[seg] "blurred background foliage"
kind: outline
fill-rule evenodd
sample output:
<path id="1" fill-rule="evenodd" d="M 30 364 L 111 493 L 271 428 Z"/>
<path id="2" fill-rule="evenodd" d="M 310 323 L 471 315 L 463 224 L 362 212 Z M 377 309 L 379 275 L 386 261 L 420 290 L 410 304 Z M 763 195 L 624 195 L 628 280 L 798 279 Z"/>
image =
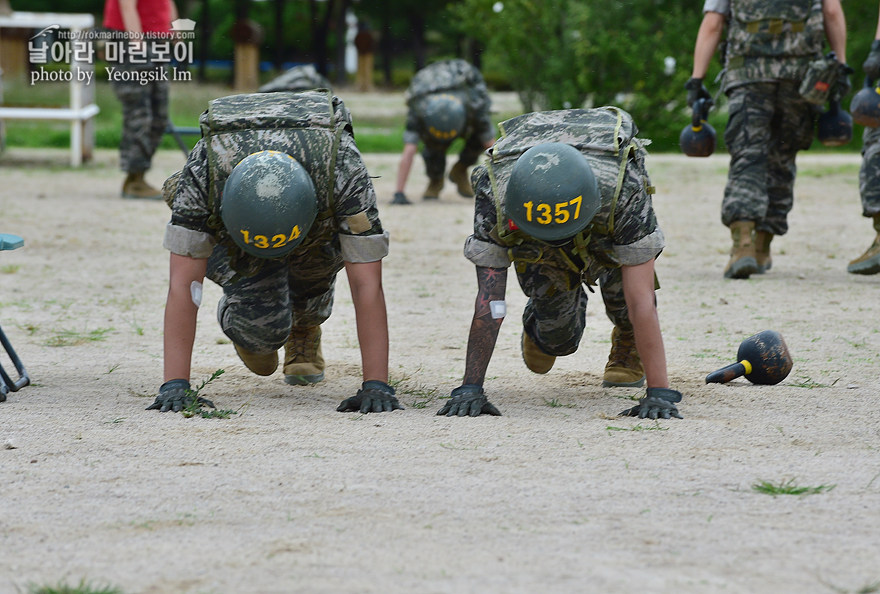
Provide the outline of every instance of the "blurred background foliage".
<path id="1" fill-rule="evenodd" d="M 341 96 L 350 91 L 353 79 L 344 69 L 347 14 L 370 25 L 377 39 L 375 81 L 379 90 L 404 90 L 415 71 L 432 61 L 461 56 L 480 67 L 492 91 L 515 91 L 524 111 L 616 104 L 631 112 L 644 137 L 653 139 L 653 151 L 678 151 L 678 135 L 689 119 L 683 86 L 690 74 L 694 41 L 702 16 L 702 3 L 662 0 L 176 0 L 181 16 L 197 22 L 193 83 L 175 86 L 172 95 L 172 118 L 178 125 L 195 126 L 207 99 L 232 92 L 233 23 L 245 19 L 257 24 L 263 35 L 260 45 L 261 81 L 269 80 L 295 64 L 312 63 L 328 76 Z M 879 12 L 874 2 L 844 2 L 848 27 L 847 61 L 856 69 L 852 83 L 857 90 L 863 77 L 861 66 L 874 36 Z M 403 118 L 358 113 L 358 124 L 379 132 L 357 135 L 363 151 L 401 151 Z M 10 146 L 67 145 L 66 126 L 42 122 L 8 121 L 7 142 Z M 116 147 L 119 141 L 119 107 L 103 80 L 98 86 L 98 147 Z M 42 12 L 88 12 L 101 22 L 104 0 L 11 0 L 12 9 Z M 33 88 L 10 81 L 5 84 L 4 101 L 9 104 L 34 102 Z M 722 134 L 726 121 L 726 104 L 720 96 L 708 120 L 719 131 L 719 150 L 724 150 Z M 40 83 L 40 100 L 50 104 L 53 94 L 64 104 L 64 87 Z M 705 82 L 715 94 L 720 64 L 716 58 Z M 815 143 L 816 150 L 858 151 L 861 128 L 856 127 L 854 142 L 837 149 L 826 149 Z M 167 138 L 165 147 L 176 146 Z"/>

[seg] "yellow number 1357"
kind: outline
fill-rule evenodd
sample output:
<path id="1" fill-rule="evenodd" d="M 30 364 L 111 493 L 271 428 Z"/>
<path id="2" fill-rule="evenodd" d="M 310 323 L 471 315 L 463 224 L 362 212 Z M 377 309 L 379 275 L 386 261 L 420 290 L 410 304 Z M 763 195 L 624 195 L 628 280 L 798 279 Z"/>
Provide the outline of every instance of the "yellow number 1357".
<path id="1" fill-rule="evenodd" d="M 544 203 L 540 203 L 536 205 L 531 201 L 527 202 L 523 204 L 526 210 L 526 220 L 530 222 L 534 221 L 542 225 L 547 225 L 552 223 L 563 224 L 567 222 L 571 219 L 578 219 L 582 202 L 582 196 L 578 196 L 567 202 L 561 202 L 556 204 L 554 209 L 548 204 Z M 573 217 L 570 211 L 570 207 L 574 207 L 574 212 Z"/>

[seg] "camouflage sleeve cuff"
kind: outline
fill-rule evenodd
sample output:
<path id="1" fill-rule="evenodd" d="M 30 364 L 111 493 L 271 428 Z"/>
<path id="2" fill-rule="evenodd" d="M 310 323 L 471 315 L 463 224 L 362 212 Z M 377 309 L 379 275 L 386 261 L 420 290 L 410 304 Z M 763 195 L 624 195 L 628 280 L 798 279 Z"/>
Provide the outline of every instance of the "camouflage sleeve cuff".
<path id="1" fill-rule="evenodd" d="M 465 257 L 477 266 L 492 268 L 508 268 L 511 262 L 509 257 L 507 248 L 484 240 L 478 239 L 472 235 L 467 238 L 464 247 L 464 253 Z"/>
<path id="2" fill-rule="evenodd" d="M 389 234 L 387 230 L 381 234 L 365 235 L 352 235 L 340 234 L 339 237 L 343 261 L 351 263 L 363 263 L 374 262 L 383 259 L 389 253 Z"/>
<path id="3" fill-rule="evenodd" d="M 420 136 L 419 136 L 418 132 L 411 130 L 404 130 L 403 139 L 404 144 L 418 144 L 420 140 Z"/>
<path id="4" fill-rule="evenodd" d="M 728 14 L 730 9 L 729 4 L 729 0 L 705 0 L 703 8 L 703 13 L 710 12 L 715 12 L 723 14 Z"/>
<path id="5" fill-rule="evenodd" d="M 207 258 L 211 255 L 216 242 L 210 234 L 203 232 L 189 229 L 169 223 L 166 227 L 165 235 L 163 244 L 166 249 L 176 254 L 198 259 Z"/>
<path id="6" fill-rule="evenodd" d="M 655 231 L 631 244 L 625 245 L 614 245 L 613 247 L 615 256 L 621 265 L 633 266 L 647 262 L 657 257 L 665 246 L 665 239 L 661 229 L 658 226 Z"/>

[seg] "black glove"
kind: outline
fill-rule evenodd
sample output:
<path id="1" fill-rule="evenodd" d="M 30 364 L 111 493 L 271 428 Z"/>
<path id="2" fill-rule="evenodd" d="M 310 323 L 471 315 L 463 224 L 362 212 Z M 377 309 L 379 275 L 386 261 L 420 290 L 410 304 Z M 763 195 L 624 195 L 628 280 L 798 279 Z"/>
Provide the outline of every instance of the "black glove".
<path id="1" fill-rule="evenodd" d="M 159 392 L 154 403 L 145 409 L 152 410 L 158 409 L 162 412 L 166 412 L 170 410 L 177 412 L 189 407 L 193 402 L 193 395 L 190 389 L 190 382 L 184 379 L 174 379 L 166 382 L 160 387 Z M 201 397 L 197 397 L 198 404 L 207 406 L 211 408 L 215 408 L 213 402 Z"/>
<path id="2" fill-rule="evenodd" d="M 869 54 L 862 66 L 866 76 L 873 81 L 880 79 L 880 40 L 874 40 L 871 45 Z"/>
<path id="3" fill-rule="evenodd" d="M 403 192 L 395 192 L 391 204 L 412 204 L 407 198 Z"/>
<path id="4" fill-rule="evenodd" d="M 687 103 L 688 107 L 693 107 L 693 104 L 699 99 L 707 99 L 711 100 L 711 95 L 704 85 L 702 78 L 690 78 L 687 82 L 684 87 L 687 91 Z"/>
<path id="5" fill-rule="evenodd" d="M 395 410 L 404 410 L 404 407 L 400 405 L 396 397 L 394 388 L 384 382 L 376 380 L 370 380 L 363 383 L 361 388 L 356 395 L 344 400 L 337 408 L 337 412 L 350 412 L 357 411 L 361 413 L 378 412 L 389 412 Z"/>
<path id="6" fill-rule="evenodd" d="M 674 403 L 680 402 L 682 398 L 682 394 L 678 391 L 667 388 L 647 388 L 646 396 L 638 401 L 640 403 L 636 406 L 621 412 L 618 416 L 637 416 L 642 419 L 647 418 L 654 420 L 659 418 L 666 419 L 673 417 L 680 419 L 684 418 L 679 413 Z"/>
<path id="7" fill-rule="evenodd" d="M 851 92 L 852 86 L 850 80 L 850 75 L 854 73 L 854 70 L 848 65 L 844 63 L 839 63 L 838 67 L 839 71 L 838 79 L 835 88 L 834 94 L 837 99 L 841 99 Z"/>
<path id="8" fill-rule="evenodd" d="M 501 416 L 500 411 L 488 401 L 481 386 L 473 384 L 465 384 L 452 390 L 450 399 L 437 413 L 437 415 L 456 416 L 470 416 L 475 417 L 481 414 L 487 414 L 495 416 Z"/>

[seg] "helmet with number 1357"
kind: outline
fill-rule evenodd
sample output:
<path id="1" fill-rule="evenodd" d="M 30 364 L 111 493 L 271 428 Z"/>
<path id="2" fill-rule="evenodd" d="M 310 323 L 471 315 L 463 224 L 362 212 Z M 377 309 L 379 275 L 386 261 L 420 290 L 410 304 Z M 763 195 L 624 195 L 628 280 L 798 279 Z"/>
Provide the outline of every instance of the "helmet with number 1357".
<path id="1" fill-rule="evenodd" d="M 587 227 L 600 208 L 601 199 L 596 179 L 592 170 L 584 155 L 572 146 L 562 143 L 543 143 L 530 148 L 519 157 L 513 167 L 507 189 L 505 204 L 506 213 L 519 229 L 530 236 L 543 241 L 558 241 L 571 238 Z"/>

